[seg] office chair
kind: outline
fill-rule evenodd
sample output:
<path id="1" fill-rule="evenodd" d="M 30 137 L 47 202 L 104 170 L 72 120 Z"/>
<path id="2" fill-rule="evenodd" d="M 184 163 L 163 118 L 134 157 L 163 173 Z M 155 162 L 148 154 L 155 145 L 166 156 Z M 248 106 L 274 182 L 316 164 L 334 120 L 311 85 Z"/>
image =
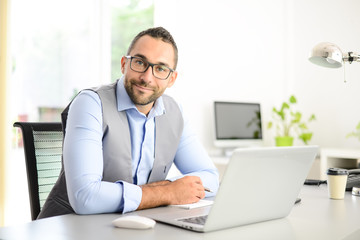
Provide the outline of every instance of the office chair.
<path id="1" fill-rule="evenodd" d="M 32 220 L 35 220 L 39 214 L 51 190 L 58 178 L 62 165 L 61 161 L 62 157 L 62 142 L 63 138 L 62 125 L 60 122 L 47 123 L 43 122 L 15 122 L 13 126 L 18 127 L 22 130 L 27 176 Z"/>

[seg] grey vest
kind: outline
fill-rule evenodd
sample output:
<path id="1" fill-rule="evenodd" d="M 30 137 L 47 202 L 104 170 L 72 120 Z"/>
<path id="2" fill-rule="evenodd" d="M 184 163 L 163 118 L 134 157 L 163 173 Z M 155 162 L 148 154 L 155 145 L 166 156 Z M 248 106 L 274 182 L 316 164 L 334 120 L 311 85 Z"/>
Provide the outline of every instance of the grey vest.
<path id="1" fill-rule="evenodd" d="M 121 180 L 132 183 L 133 182 L 132 173 L 131 142 L 130 132 L 126 112 L 119 112 L 117 108 L 116 83 L 105 85 L 91 90 L 98 94 L 100 98 L 102 106 L 103 124 L 103 157 L 104 165 L 102 181 L 114 182 Z M 169 96 L 164 95 L 162 96 L 166 113 L 155 118 L 155 158 L 152 171 L 149 176 L 148 183 L 164 180 L 173 162 L 182 133 L 183 129 L 183 118 L 180 110 L 176 102 Z M 62 168 L 59 178 L 52 190 L 37 219 L 53 216 L 74 213 L 68 199 L 64 169 Z M 70 103 L 62 114 L 63 130 L 65 134 L 67 115 Z"/>

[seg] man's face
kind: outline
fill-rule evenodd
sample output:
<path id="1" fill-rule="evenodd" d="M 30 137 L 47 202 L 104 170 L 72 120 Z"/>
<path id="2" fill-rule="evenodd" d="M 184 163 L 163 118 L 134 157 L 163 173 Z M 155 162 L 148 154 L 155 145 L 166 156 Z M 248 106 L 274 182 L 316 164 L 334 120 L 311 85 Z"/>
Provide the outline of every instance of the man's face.
<path id="1" fill-rule="evenodd" d="M 170 76 L 165 80 L 157 79 L 152 73 L 152 68 L 151 66 L 143 73 L 134 72 L 130 67 L 130 60 L 123 57 L 121 63 L 122 72 L 124 75 L 124 83 L 126 91 L 131 99 L 141 112 L 143 112 L 138 108 L 146 109 L 145 115 L 150 110 L 155 100 L 162 95 L 167 88 L 172 86 L 176 79 L 177 75 L 176 71 L 170 74 Z M 171 44 L 164 42 L 160 39 L 156 39 L 146 35 L 138 40 L 135 44 L 129 55 L 142 58 L 142 59 L 154 64 L 161 64 L 170 68 L 174 68 L 174 51 Z"/>

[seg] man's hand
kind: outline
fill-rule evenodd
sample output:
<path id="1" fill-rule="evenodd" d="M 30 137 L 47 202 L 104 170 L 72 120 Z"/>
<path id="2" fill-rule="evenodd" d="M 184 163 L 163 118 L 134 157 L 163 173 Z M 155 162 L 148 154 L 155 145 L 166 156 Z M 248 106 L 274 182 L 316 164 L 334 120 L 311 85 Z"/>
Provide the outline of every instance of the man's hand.
<path id="1" fill-rule="evenodd" d="M 138 210 L 142 209 L 155 207 L 164 205 L 177 204 L 186 204 L 193 203 L 197 202 L 205 197 L 205 193 L 204 188 L 202 182 L 200 178 L 195 176 L 186 176 L 173 182 L 165 181 L 158 182 L 145 185 L 141 186 L 142 188 L 142 199 L 140 204 Z"/>
<path id="2" fill-rule="evenodd" d="M 172 181 L 170 192 L 172 195 L 170 200 L 171 200 L 170 204 L 184 204 L 193 203 L 197 202 L 205 197 L 205 193 L 203 185 L 201 180 L 199 177 L 191 176 L 186 176 L 184 177 L 173 182 Z"/>

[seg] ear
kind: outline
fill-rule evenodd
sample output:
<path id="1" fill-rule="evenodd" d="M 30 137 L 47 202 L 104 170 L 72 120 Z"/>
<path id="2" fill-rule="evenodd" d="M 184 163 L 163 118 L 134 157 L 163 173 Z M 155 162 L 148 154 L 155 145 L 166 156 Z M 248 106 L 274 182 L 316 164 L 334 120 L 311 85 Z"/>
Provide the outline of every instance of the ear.
<path id="1" fill-rule="evenodd" d="M 169 87 L 173 86 L 177 78 L 178 73 L 179 72 L 175 71 L 170 75 L 169 80 L 167 87 L 169 88 Z"/>
<path id="2" fill-rule="evenodd" d="M 126 59 L 124 55 L 121 59 L 121 70 L 122 74 L 125 74 L 125 68 L 127 57 Z"/>

